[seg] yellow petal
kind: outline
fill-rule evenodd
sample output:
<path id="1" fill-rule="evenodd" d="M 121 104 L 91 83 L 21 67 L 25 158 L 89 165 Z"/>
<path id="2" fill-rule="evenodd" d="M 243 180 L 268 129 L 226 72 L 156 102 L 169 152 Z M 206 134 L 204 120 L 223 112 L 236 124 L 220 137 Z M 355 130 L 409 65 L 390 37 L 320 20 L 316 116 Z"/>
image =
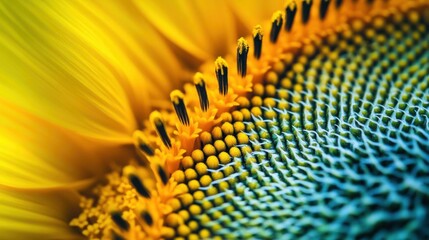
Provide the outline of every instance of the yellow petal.
<path id="1" fill-rule="evenodd" d="M 131 5 L 106 4 L 100 6 L 84 1 L 80 2 L 60 1 L 14 1 L 7 4 L 0 4 L 0 63 L 2 67 L 0 71 L 0 95 L 19 106 L 58 125 L 92 138 L 118 142 L 131 142 L 131 134 L 137 125 L 136 120 L 149 111 L 151 99 L 163 96 L 173 87 L 168 76 L 180 73 L 177 61 L 169 52 L 166 44 L 139 14 L 133 14 Z M 162 64 L 168 65 L 170 69 L 166 72 Z"/>
<path id="2" fill-rule="evenodd" d="M 237 23 L 240 24 L 238 28 L 240 35 L 247 36 L 251 32 L 255 25 L 261 24 L 268 19 L 270 19 L 274 11 L 281 9 L 284 3 L 284 0 L 268 1 L 255 1 L 237 0 L 232 1 L 228 1 L 228 3 L 233 12 L 237 15 L 238 19 Z"/>
<path id="3" fill-rule="evenodd" d="M 0 100 L 1 107 L 0 114 L 0 187 L 5 186 L 9 187 L 30 189 L 41 188 L 74 188 L 88 184 L 89 179 L 93 178 L 102 172 L 105 168 L 108 162 L 113 160 L 107 158 L 103 158 L 103 154 L 97 154 L 97 149 L 91 146 L 90 142 L 77 141 L 77 139 L 62 129 L 33 116 L 20 109 Z M 114 150 L 108 153 L 114 155 L 116 150 Z M 101 161 L 105 161 L 105 164 L 101 164 Z"/>
<path id="4" fill-rule="evenodd" d="M 0 189 L 0 239 L 12 239 L 16 240 L 33 239 L 81 239 L 82 237 L 75 233 L 68 226 L 67 221 L 77 208 L 78 199 L 77 194 L 69 191 L 53 192 L 48 193 L 38 192 L 19 192 L 11 190 Z"/>
<path id="5" fill-rule="evenodd" d="M 196 59 L 200 62 L 209 59 L 220 54 L 224 54 L 229 46 L 236 41 L 236 26 L 232 12 L 228 8 L 228 4 L 224 1 L 163 1 L 136 1 L 136 3 L 154 26 L 170 40 L 174 44 Z"/>

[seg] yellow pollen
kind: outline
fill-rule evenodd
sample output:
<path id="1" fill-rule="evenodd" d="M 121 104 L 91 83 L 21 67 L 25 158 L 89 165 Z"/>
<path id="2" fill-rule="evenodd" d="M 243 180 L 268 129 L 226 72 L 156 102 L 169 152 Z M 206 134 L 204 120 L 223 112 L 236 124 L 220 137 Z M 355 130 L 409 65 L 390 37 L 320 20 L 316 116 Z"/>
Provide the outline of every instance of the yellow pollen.
<path id="1" fill-rule="evenodd" d="M 172 213 L 173 214 L 169 214 L 166 218 L 166 222 L 167 226 L 174 227 L 178 226 L 183 220 L 181 218 L 178 214 Z"/>
<path id="2" fill-rule="evenodd" d="M 228 66 L 227 62 L 221 57 L 218 57 L 215 61 L 215 69 L 216 71 L 220 71 L 221 75 L 224 75 L 225 74 L 224 69 L 225 68 L 229 67 Z"/>
<path id="3" fill-rule="evenodd" d="M 204 78 L 202 73 L 201 72 L 197 72 L 194 76 L 193 78 L 194 84 L 199 85 L 201 85 L 203 81 Z"/>
<path id="4" fill-rule="evenodd" d="M 173 210 L 173 211 L 177 211 L 180 210 L 181 206 L 181 204 L 179 200 L 175 198 L 171 199 L 168 202 L 169 206 L 171 206 Z"/>
<path id="5" fill-rule="evenodd" d="M 180 225 L 182 226 L 179 226 L 178 230 L 178 234 L 181 236 L 185 236 L 189 235 L 190 231 L 191 231 L 188 226 L 184 225 Z"/>
<path id="6" fill-rule="evenodd" d="M 201 132 L 200 139 L 203 145 L 210 144 L 212 141 L 212 135 L 208 132 L 203 132 L 202 134 Z"/>
<path id="7" fill-rule="evenodd" d="M 209 169 L 217 169 L 219 165 L 219 161 L 217 157 L 215 156 L 211 156 L 207 158 L 207 162 L 206 163 Z"/>
<path id="8" fill-rule="evenodd" d="M 245 127 L 244 123 L 240 121 L 244 121 L 242 120 L 239 121 L 235 122 L 234 125 L 233 124 L 236 133 L 243 131 L 244 131 Z M 241 116 L 241 119 L 243 119 L 242 115 L 240 112 Z"/>
<path id="9" fill-rule="evenodd" d="M 206 157 L 207 156 L 211 156 L 216 154 L 216 150 L 214 146 L 210 144 L 208 144 L 204 146 L 203 151 Z"/>
<path id="10" fill-rule="evenodd" d="M 182 170 L 179 170 L 175 171 L 172 175 L 172 177 L 177 181 L 175 182 L 182 183 L 183 183 L 185 179 L 185 175 L 183 171 Z"/>
<path id="11" fill-rule="evenodd" d="M 221 127 L 222 133 L 225 135 L 229 135 L 234 133 L 234 129 L 233 125 L 229 122 L 225 122 Z"/>
<path id="12" fill-rule="evenodd" d="M 286 7 L 292 10 L 296 9 L 297 5 L 295 0 L 287 0 L 286 3 Z"/>
<path id="13" fill-rule="evenodd" d="M 208 175 L 203 175 L 205 176 L 201 177 L 200 182 L 203 187 L 206 187 L 210 185 L 212 181 L 211 177 Z"/>
<path id="14" fill-rule="evenodd" d="M 183 206 L 188 206 L 193 203 L 193 196 L 191 194 L 187 193 L 185 194 L 184 194 L 180 196 L 179 195 L 179 200 L 180 199 Z M 189 215 L 190 214 L 186 215 L 188 213 L 184 210 L 183 210 L 179 212 L 179 216 L 180 214 L 185 220 L 185 216 L 187 220 L 188 217 L 189 219 Z"/>
<path id="15" fill-rule="evenodd" d="M 240 152 L 239 148 L 235 147 L 232 147 L 229 151 L 229 152 L 231 156 L 231 157 L 235 158 L 236 157 L 240 157 L 241 155 L 241 150 Z"/>
<path id="16" fill-rule="evenodd" d="M 225 150 L 226 149 L 226 145 L 224 141 L 222 140 L 216 140 L 214 143 L 214 145 L 216 149 L 217 152 L 220 152 Z"/>
<path id="17" fill-rule="evenodd" d="M 187 156 L 185 157 L 184 157 L 182 161 L 182 165 L 184 169 L 191 168 L 194 166 L 194 161 L 192 157 Z"/>
<path id="18" fill-rule="evenodd" d="M 200 188 L 200 184 L 199 181 L 195 180 L 192 180 L 188 182 L 189 189 L 193 192 L 199 189 Z"/>
<path id="19" fill-rule="evenodd" d="M 217 180 L 219 180 L 223 178 L 224 177 L 223 173 L 218 171 L 219 172 L 214 172 L 210 175 L 212 175 L 212 179 L 216 181 Z"/>
<path id="20" fill-rule="evenodd" d="M 231 160 L 231 156 L 227 153 L 225 152 L 221 152 L 219 155 L 219 157 L 220 163 L 224 164 L 228 164 Z"/>
<path id="21" fill-rule="evenodd" d="M 212 135 L 215 140 L 223 139 L 222 138 L 223 134 L 222 133 L 222 129 L 219 127 L 215 127 L 212 131 Z"/>
<path id="22" fill-rule="evenodd" d="M 204 191 L 199 190 L 201 191 L 198 191 L 194 192 L 193 196 L 195 200 L 200 201 L 198 200 L 203 200 L 205 196 L 203 192 Z M 202 186 L 206 186 L 208 185 L 204 185 L 202 181 L 200 180 Z"/>
<path id="23" fill-rule="evenodd" d="M 195 205 L 191 205 L 189 208 L 189 212 L 193 215 L 197 215 L 201 214 L 201 207 L 198 207 L 200 206 L 193 204 Z"/>
<path id="24" fill-rule="evenodd" d="M 177 185 L 176 189 L 181 193 L 187 193 L 189 190 L 187 185 L 182 183 L 178 185 Z"/>
<path id="25" fill-rule="evenodd" d="M 179 100 L 183 100 L 184 98 L 184 94 L 179 90 L 175 90 L 170 93 L 170 95 L 171 101 L 175 103 L 176 104 L 180 103 L 179 102 Z"/>
<path id="26" fill-rule="evenodd" d="M 226 166 L 223 171 L 224 175 L 227 176 L 231 175 L 234 171 L 233 167 L 231 166 Z M 231 178 L 230 180 L 234 179 L 235 178 Z"/>
<path id="27" fill-rule="evenodd" d="M 204 155 L 203 151 L 202 151 L 198 149 L 197 149 L 193 151 L 192 154 L 192 159 L 197 162 L 202 162 L 204 159 Z"/>
<path id="28" fill-rule="evenodd" d="M 253 37 L 257 37 L 261 40 L 262 40 L 263 34 L 262 28 L 261 25 L 256 25 L 258 26 L 255 26 L 252 33 L 253 33 Z"/>
<path id="29" fill-rule="evenodd" d="M 238 97 L 240 98 L 237 98 L 236 102 L 241 106 L 245 107 L 249 107 L 249 103 L 250 104 L 248 99 L 243 97 Z"/>
<path id="30" fill-rule="evenodd" d="M 190 180 L 196 179 L 197 178 L 197 174 L 195 170 L 192 168 L 188 168 L 190 169 L 186 169 L 185 172 L 186 179 L 189 181 Z"/>
<path id="31" fill-rule="evenodd" d="M 197 164 L 196 164 L 195 168 L 198 173 L 200 176 L 206 174 L 207 172 L 207 165 L 201 162 Z"/>
<path id="32" fill-rule="evenodd" d="M 229 135 L 225 137 L 225 142 L 228 147 L 229 148 L 230 148 L 236 145 L 237 143 L 237 142 L 236 138 L 232 135 Z"/>
<path id="33" fill-rule="evenodd" d="M 242 37 L 238 39 L 238 43 L 237 46 L 239 54 L 242 54 L 244 50 L 245 51 L 248 51 L 249 47 L 249 46 L 246 40 Z"/>
<path id="34" fill-rule="evenodd" d="M 249 140 L 248 136 L 244 133 L 239 133 L 238 135 L 237 133 L 237 138 L 239 143 L 242 144 L 247 144 Z"/>
<path id="35" fill-rule="evenodd" d="M 283 13 L 280 11 L 278 11 L 274 13 L 271 20 L 274 23 L 276 23 L 276 25 L 281 25 L 281 22 L 283 17 Z"/>

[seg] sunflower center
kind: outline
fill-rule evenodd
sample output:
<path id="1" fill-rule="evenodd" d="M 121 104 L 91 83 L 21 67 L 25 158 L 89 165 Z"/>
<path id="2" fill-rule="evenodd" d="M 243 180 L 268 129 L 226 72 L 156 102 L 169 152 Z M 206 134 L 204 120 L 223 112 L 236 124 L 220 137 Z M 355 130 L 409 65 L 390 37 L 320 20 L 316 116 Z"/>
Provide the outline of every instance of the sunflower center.
<path id="1" fill-rule="evenodd" d="M 231 115 L 230 120 L 208 134 L 201 151 L 197 150 L 192 153 L 193 164 L 189 164 L 184 172 L 177 172 L 173 175 L 180 182 L 185 182 L 194 201 L 190 206 L 183 206 L 200 226 L 197 230 L 206 229 L 218 237 L 235 239 L 250 238 L 281 238 L 292 239 L 297 237 L 358 238 L 376 235 L 381 227 L 383 237 L 408 236 L 424 236 L 424 226 L 429 220 L 429 213 L 425 203 L 429 201 L 429 183 L 422 176 L 428 175 L 429 163 L 429 129 L 428 120 L 429 114 L 428 69 L 419 67 L 428 65 L 429 35 L 424 25 L 412 21 L 412 13 L 408 18 L 396 23 L 386 23 L 386 19 L 379 18 L 368 24 L 355 22 L 356 27 L 335 36 L 331 36 L 316 45 L 304 46 L 301 52 L 287 60 L 277 63 L 274 71 L 267 73 L 263 84 L 256 85 L 250 102 L 240 105 Z M 339 223 L 352 228 L 338 228 Z"/>
<path id="2" fill-rule="evenodd" d="M 269 48 L 269 54 L 276 53 L 269 64 L 271 69 L 264 72 L 260 81 L 255 78 L 259 70 L 254 62 L 248 63 L 249 44 L 242 37 L 238 42 L 236 57 L 237 74 L 231 77 L 231 69 L 223 58 L 216 59 L 213 78 L 198 72 L 194 77 L 194 85 L 185 86 L 185 94 L 175 90 L 170 95 L 174 111 L 168 113 L 153 112 L 150 117 L 152 129 L 136 133 L 136 147 L 144 162 L 139 164 L 134 163 L 109 175 L 107 184 L 101 185 L 94 190 L 95 197 L 82 200 L 83 213 L 70 224 L 80 227 L 85 235 L 91 238 L 110 236 L 117 238 L 181 238 L 194 239 L 207 238 L 232 239 L 255 238 L 363 238 L 367 237 L 392 238 L 398 236 L 420 238 L 429 236 L 425 226 L 428 222 L 429 183 L 425 177 L 429 168 L 429 112 L 428 67 L 429 51 L 429 34 L 421 13 L 411 9 L 406 15 L 396 10 L 366 19 L 349 20 L 338 32 L 333 30 L 306 40 L 281 53 Z M 291 33 L 297 12 L 301 8 L 301 24 L 309 25 L 313 1 L 303 1 L 299 8 L 294 1 L 289 1 L 285 9 L 285 17 L 282 12 L 274 12 L 268 41 L 276 47 L 281 29 Z M 254 60 L 264 59 L 262 27 L 256 26 L 252 35 Z M 327 17 L 329 1 L 321 0 L 317 13 L 322 20 Z M 335 1 L 335 7 L 340 7 L 343 1 Z M 171 120 L 175 116 L 179 121 Z"/>

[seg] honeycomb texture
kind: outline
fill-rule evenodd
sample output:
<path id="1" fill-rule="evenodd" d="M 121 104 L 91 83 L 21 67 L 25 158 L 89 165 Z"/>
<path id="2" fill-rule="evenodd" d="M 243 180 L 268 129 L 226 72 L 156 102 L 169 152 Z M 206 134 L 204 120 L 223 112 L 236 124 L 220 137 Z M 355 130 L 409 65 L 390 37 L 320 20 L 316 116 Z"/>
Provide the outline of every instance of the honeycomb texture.
<path id="1" fill-rule="evenodd" d="M 248 100 L 239 99 L 240 107 L 224 118 L 228 120 L 221 126 L 201 135 L 202 147 L 183 161 L 184 171 L 176 174 L 175 178 L 189 186 L 189 193 L 178 210 L 184 217 L 186 224 L 176 229 L 180 236 L 192 238 L 217 236 L 221 238 L 292 239 L 298 238 L 349 239 L 361 238 L 382 239 L 416 239 L 429 238 L 429 123 L 429 62 L 429 36 L 426 25 L 410 18 L 387 22 L 381 19 L 368 23 L 358 22 L 349 30 L 303 46 L 299 52 L 287 56 L 267 74 L 263 84 L 254 85 L 254 95 Z"/>

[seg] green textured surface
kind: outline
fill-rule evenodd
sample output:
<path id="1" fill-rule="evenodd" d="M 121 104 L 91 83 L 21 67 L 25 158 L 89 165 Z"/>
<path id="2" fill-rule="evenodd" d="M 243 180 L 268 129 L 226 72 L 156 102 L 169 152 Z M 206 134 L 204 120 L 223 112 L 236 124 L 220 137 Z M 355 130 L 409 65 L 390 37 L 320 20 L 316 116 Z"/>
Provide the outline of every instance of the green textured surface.
<path id="1" fill-rule="evenodd" d="M 246 238 L 293 239 L 298 237 L 306 239 L 349 239 L 360 238 L 383 239 L 429 239 L 429 161 L 429 34 L 425 27 L 404 23 L 393 27 L 398 28 L 397 35 L 379 31 L 388 41 L 377 41 L 373 38 L 364 38 L 362 43 L 358 45 L 340 38 L 349 47 L 330 46 L 332 52 L 337 52 L 342 60 L 334 61 L 320 51 L 304 64 L 306 70 L 300 75 L 292 71 L 293 67 L 289 65 L 279 80 L 288 75 L 294 84 L 303 79 L 304 92 L 287 89 L 289 97 L 284 99 L 275 96 L 276 106 L 261 106 L 262 112 L 275 111 L 278 118 L 270 119 L 255 117 L 246 123 L 246 132 L 251 139 L 251 146 L 254 151 L 242 158 L 236 158 L 231 164 L 238 171 L 221 181 L 230 181 L 229 189 L 204 200 L 212 201 L 214 208 L 206 210 L 204 218 L 211 218 L 203 227 L 210 229 L 214 235 L 238 239 Z M 301 102 L 292 102 L 295 95 L 301 95 Z M 289 102 L 289 108 L 278 108 L 279 104 Z M 328 64 L 333 65 L 333 72 L 326 71 Z M 220 181 L 212 182 L 215 187 Z M 231 179 L 244 179 L 237 182 Z M 277 89 L 282 89 L 279 82 Z"/>

